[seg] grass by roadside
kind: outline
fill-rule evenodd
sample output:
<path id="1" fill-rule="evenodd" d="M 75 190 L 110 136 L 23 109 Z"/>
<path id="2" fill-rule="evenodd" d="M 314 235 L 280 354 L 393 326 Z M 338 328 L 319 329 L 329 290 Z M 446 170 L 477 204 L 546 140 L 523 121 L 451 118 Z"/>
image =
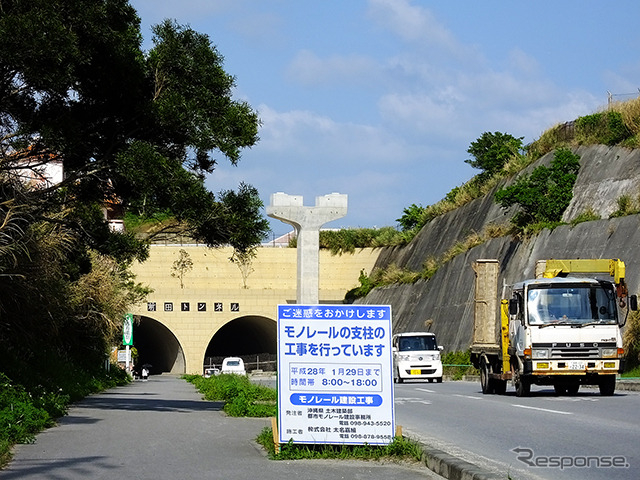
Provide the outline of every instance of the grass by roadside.
<path id="1" fill-rule="evenodd" d="M 0 470 L 11 460 L 11 450 L 14 444 L 33 442 L 36 434 L 45 429 L 54 425 L 56 419 L 65 415 L 71 402 L 76 401 L 92 393 L 96 393 L 115 386 L 128 383 L 129 378 L 122 368 L 113 367 L 109 373 L 101 369 L 91 373 L 69 365 L 62 365 L 55 373 L 53 372 L 45 378 L 37 375 L 43 372 L 34 372 L 30 378 L 22 378 L 17 382 L 0 372 Z"/>
<path id="2" fill-rule="evenodd" d="M 255 440 L 264 447 L 271 459 L 282 460 L 311 459 L 349 459 L 402 461 L 407 461 L 411 462 L 420 461 L 422 454 L 422 449 L 418 443 L 406 438 L 397 436 L 387 445 L 334 445 L 320 444 L 316 445 L 287 443 L 280 446 L 280 452 L 276 453 L 273 438 L 273 430 L 266 426 Z"/>
<path id="3" fill-rule="evenodd" d="M 186 375 L 182 378 L 194 385 L 204 396 L 205 400 L 225 402 L 224 410 L 229 416 L 248 417 L 271 417 L 277 415 L 277 391 L 271 388 L 251 383 L 246 376 L 226 374 L 205 378 L 199 375 Z"/>
<path id="4" fill-rule="evenodd" d="M 621 378 L 640 378 L 640 366 L 636 366 L 636 367 L 628 371 L 627 371 L 620 375 Z"/>
<path id="5" fill-rule="evenodd" d="M 442 356 L 443 372 L 444 375 L 452 380 L 460 380 L 469 375 L 478 375 L 480 372 L 471 365 L 470 352 L 468 350 L 464 351 L 447 352 Z"/>
<path id="6" fill-rule="evenodd" d="M 402 437 L 396 437 L 390 444 L 381 446 L 375 445 L 313 445 L 288 443 L 280 446 L 280 452 L 276 454 L 273 439 L 273 433 L 271 428 L 265 428 L 256 439 L 258 443 L 262 445 L 272 459 L 284 460 L 305 459 L 354 459 L 404 461 L 419 461 L 422 454 L 422 449 L 417 443 Z M 199 375 L 186 375 L 182 377 L 194 385 L 204 396 L 205 400 L 226 402 L 223 408 L 229 416 L 264 417 L 277 417 L 277 391 L 272 388 L 251 383 L 247 377 L 236 375 L 221 375 L 205 378 Z"/>

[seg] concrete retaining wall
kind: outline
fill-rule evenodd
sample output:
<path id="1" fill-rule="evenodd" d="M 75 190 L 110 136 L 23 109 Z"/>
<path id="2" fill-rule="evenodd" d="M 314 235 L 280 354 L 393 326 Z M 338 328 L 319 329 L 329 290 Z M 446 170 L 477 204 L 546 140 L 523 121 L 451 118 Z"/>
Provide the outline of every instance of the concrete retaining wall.
<path id="1" fill-rule="evenodd" d="M 636 215 L 608 220 L 608 215 L 617 209 L 617 198 L 626 193 L 636 200 L 640 191 L 640 150 L 595 146 L 575 150 L 581 157 L 581 167 L 574 191 L 574 198 L 565 214 L 565 220 L 570 221 L 589 207 L 605 219 L 581 224 L 574 227 L 562 225 L 553 231 L 545 230 L 535 238 L 522 241 L 506 237 L 491 240 L 456 257 L 445 265 L 428 281 L 421 281 L 412 285 L 401 285 L 377 289 L 369 294 L 361 303 L 392 305 L 395 332 L 426 329 L 427 322 L 432 321 L 431 331 L 435 332 L 447 351 L 464 350 L 470 346 L 473 316 L 473 292 L 474 274 L 470 264 L 478 258 L 498 258 L 501 264 L 499 283 L 510 283 L 534 276 L 535 261 L 547 258 L 619 258 L 625 261 L 627 268 L 627 280 L 632 294 L 640 290 L 640 260 L 637 253 L 640 242 L 640 217 Z M 437 218 L 424 228 L 408 247 L 383 250 L 376 265 L 382 267 L 391 263 L 418 270 L 429 256 L 439 257 L 457 242 L 461 241 L 473 231 L 480 232 L 488 223 L 507 223 L 510 214 L 496 205 L 492 195 L 478 199 L 459 209 Z M 537 165 L 550 162 L 553 154 L 548 154 L 526 170 L 531 171 Z"/>

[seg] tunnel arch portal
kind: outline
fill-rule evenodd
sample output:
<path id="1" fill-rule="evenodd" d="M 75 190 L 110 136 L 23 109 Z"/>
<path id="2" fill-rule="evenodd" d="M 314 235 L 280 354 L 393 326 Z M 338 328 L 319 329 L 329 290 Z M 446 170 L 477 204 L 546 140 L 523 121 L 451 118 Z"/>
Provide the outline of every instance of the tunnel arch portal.
<path id="1" fill-rule="evenodd" d="M 277 325 L 274 320 L 263 316 L 249 315 L 234 319 L 222 326 L 214 335 L 207 347 L 205 354 L 204 365 L 220 364 L 222 358 L 229 356 L 238 356 L 243 358 L 250 368 L 257 366 L 252 363 L 262 357 L 263 361 L 274 360 L 277 352 Z M 268 365 L 264 362 L 263 366 Z"/>
<path id="2" fill-rule="evenodd" d="M 150 317 L 142 316 L 139 321 L 134 323 L 133 332 L 134 346 L 138 352 L 138 357 L 137 364 L 142 365 L 147 364 L 151 365 L 151 373 L 156 374 L 165 373 L 182 374 L 186 373 L 186 365 L 184 353 L 181 345 L 176 337 L 169 328 L 160 322 Z"/>

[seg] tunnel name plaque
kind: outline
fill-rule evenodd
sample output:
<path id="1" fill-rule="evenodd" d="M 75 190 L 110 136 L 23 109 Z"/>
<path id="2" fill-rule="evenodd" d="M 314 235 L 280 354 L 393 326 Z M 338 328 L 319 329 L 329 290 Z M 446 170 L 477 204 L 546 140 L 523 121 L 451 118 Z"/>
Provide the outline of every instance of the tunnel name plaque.
<path id="1" fill-rule="evenodd" d="M 196 310 L 199 312 L 207 312 L 207 302 L 201 301 L 203 302 L 195 302 Z M 224 304 L 221 302 L 213 302 L 213 311 L 217 313 L 224 312 Z M 180 302 L 180 312 L 191 312 L 191 302 Z M 174 312 L 174 302 L 166 301 L 163 305 L 163 310 L 166 312 Z M 234 312 L 240 312 L 240 303 L 236 302 L 229 302 L 229 311 Z M 147 312 L 154 312 L 158 310 L 157 302 L 147 302 Z"/>
<path id="2" fill-rule="evenodd" d="M 391 338 L 391 306 L 370 305 L 294 305 L 278 305 L 278 435 L 280 443 L 345 444 L 387 444 L 392 441 L 395 431 Z"/>

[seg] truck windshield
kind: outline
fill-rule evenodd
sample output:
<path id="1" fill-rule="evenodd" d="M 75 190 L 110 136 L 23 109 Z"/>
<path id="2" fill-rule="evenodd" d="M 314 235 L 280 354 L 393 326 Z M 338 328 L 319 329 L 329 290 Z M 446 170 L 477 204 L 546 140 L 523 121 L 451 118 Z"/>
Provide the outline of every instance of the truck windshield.
<path id="1" fill-rule="evenodd" d="M 614 289 L 608 284 L 602 283 L 597 285 L 593 284 L 559 285 L 545 285 L 530 287 L 528 294 L 528 303 L 527 307 L 529 323 L 535 325 L 568 324 L 573 325 L 598 324 L 617 324 L 617 318 Z"/>
<path id="2" fill-rule="evenodd" d="M 437 350 L 436 340 L 434 336 L 408 336 L 406 337 L 400 337 L 399 342 L 399 351 L 416 351 L 433 350 Z"/>

